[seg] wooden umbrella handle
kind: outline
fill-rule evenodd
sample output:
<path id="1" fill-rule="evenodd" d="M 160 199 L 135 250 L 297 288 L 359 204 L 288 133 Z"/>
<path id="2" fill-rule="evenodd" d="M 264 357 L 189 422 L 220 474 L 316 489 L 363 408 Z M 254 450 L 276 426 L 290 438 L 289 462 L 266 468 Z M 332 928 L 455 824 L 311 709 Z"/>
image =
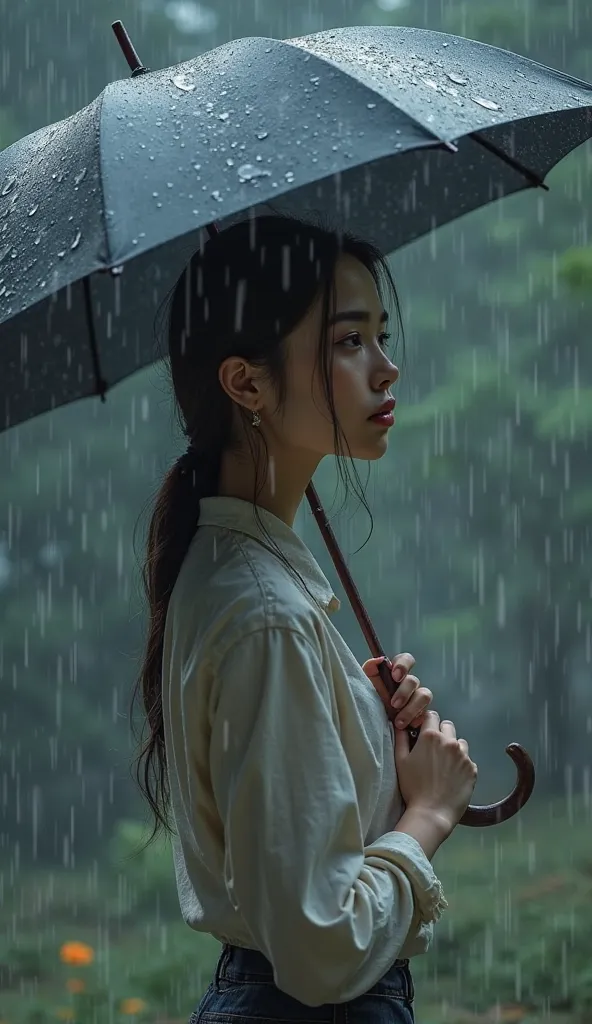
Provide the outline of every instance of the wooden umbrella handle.
<path id="1" fill-rule="evenodd" d="M 386 656 L 351 575 L 346 565 L 334 534 L 329 524 L 315 488 L 311 481 L 306 491 L 306 496 L 355 615 L 361 628 L 373 658 L 386 658 L 379 666 L 379 674 L 387 695 L 381 694 L 385 709 L 390 718 L 394 717 L 394 710 L 390 704 L 390 699 L 398 687 L 391 675 L 392 664 Z M 513 743 L 506 747 L 506 752 L 516 765 L 517 778 L 514 790 L 503 799 L 495 803 L 483 805 L 469 805 L 459 823 L 473 827 L 490 826 L 507 820 L 515 815 L 528 800 L 533 792 L 535 781 L 535 770 L 531 758 L 521 745 Z M 414 746 L 418 736 L 418 730 L 409 728 L 410 746 Z"/>

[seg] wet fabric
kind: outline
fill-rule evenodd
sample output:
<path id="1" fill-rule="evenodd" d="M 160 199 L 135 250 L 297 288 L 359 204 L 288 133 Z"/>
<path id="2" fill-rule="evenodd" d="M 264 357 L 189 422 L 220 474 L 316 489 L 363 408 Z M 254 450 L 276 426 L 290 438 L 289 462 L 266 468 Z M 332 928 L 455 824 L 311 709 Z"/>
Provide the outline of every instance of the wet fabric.
<path id="1" fill-rule="evenodd" d="M 396 26 L 357 26 L 285 40 L 256 38 L 234 40 L 171 68 L 154 70 L 110 83 L 92 103 L 62 121 L 39 129 L 0 152 L 0 430 L 81 397 L 99 394 L 162 355 L 155 341 L 155 321 L 191 256 L 207 238 L 204 228 L 215 220 L 221 229 L 252 210 L 287 212 L 353 232 L 377 244 L 388 253 L 484 204 L 526 188 L 537 187 L 560 160 L 592 135 L 592 89 L 587 83 L 487 44 L 429 30 Z"/>

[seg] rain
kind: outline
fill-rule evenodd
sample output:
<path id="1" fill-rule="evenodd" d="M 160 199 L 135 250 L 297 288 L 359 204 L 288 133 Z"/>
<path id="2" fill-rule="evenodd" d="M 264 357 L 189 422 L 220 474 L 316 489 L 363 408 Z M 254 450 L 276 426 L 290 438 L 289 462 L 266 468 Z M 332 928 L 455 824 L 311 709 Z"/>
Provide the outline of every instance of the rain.
<path id="1" fill-rule="evenodd" d="M 411 651 L 421 685 L 433 691 L 433 707 L 467 739 L 480 772 L 471 804 L 486 805 L 511 792 L 517 773 L 504 748 L 518 742 L 535 762 L 533 798 L 507 821 L 485 828 L 458 825 L 432 858 L 448 904 L 427 952 L 410 957 L 416 1019 L 427 1024 L 583 1024 L 592 1014 L 590 975 L 592 847 L 592 349 L 589 336 L 592 266 L 587 204 L 592 178 L 586 111 L 592 96 L 592 10 L 586 0 L 231 0 L 124 0 L 93 6 L 86 0 L 0 0 L 0 1024 L 183 1023 L 195 1011 L 216 970 L 221 942 L 182 920 L 171 840 L 162 834 L 145 847 L 153 824 L 133 772 L 144 717 L 130 702 L 145 651 L 147 612 L 142 573 L 152 503 L 166 475 L 188 446 L 172 401 L 163 312 L 184 266 L 209 241 L 208 225 L 231 227 L 252 214 L 302 211 L 340 224 L 386 250 L 401 306 L 402 330 L 392 309 L 390 353 L 398 368 L 396 420 L 383 458 L 356 460 L 357 480 L 346 457 L 322 459 L 313 483 L 373 626 L 388 656 Z M 341 601 L 332 620 L 360 665 L 372 655 L 309 501 L 302 500 L 293 524 Z M 241 334 L 250 306 L 246 283 L 230 281 L 225 298 L 232 333 Z M 120 18 L 144 69 L 134 77 L 111 27 Z M 441 33 L 435 47 L 418 32 L 389 50 L 380 31 L 384 26 Z M 266 482 L 272 497 L 281 489 L 286 469 L 271 455 Z M 231 757 L 235 738 L 227 716 L 219 723 L 221 756 Z M 289 292 L 294 272 L 287 250 L 277 275 L 284 293 Z M 213 316 L 198 276 L 203 326 Z M 165 260 L 153 257 L 174 236 L 179 242 Z M 495 50 L 466 50 L 464 40 L 490 44 Z M 97 134 L 110 158 L 96 161 Z M 214 539 L 212 564 L 224 555 Z"/>

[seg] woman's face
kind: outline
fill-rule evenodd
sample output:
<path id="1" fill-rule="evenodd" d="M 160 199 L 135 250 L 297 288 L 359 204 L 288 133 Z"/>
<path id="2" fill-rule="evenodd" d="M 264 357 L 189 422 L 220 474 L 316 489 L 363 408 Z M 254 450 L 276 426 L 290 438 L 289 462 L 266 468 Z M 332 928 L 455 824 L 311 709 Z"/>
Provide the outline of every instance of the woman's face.
<path id="1" fill-rule="evenodd" d="M 372 275 L 356 258 L 342 254 L 336 268 L 336 317 L 330 322 L 328 342 L 333 352 L 332 382 L 335 411 L 346 442 L 343 452 L 357 459 L 372 460 L 380 458 L 387 450 L 389 427 L 370 419 L 390 396 L 390 389 L 399 377 L 399 370 L 388 357 L 388 324 Z M 321 327 L 322 305 L 320 300 L 286 340 L 287 354 L 287 391 L 284 408 L 275 412 L 272 402 L 262 413 L 262 418 L 274 441 L 287 451 L 291 449 L 295 458 L 306 453 L 318 460 L 326 455 L 335 454 L 333 422 L 324 394 L 321 370 L 317 363 L 318 343 Z"/>

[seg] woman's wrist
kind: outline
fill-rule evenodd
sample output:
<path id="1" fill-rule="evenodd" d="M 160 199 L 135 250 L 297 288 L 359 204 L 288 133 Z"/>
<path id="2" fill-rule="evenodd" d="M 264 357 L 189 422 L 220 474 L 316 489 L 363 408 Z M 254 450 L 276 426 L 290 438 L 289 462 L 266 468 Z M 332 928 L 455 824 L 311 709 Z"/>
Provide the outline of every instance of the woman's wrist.
<path id="1" fill-rule="evenodd" d="M 454 829 L 454 824 L 448 815 L 444 812 L 419 805 L 411 805 L 405 811 L 394 830 L 400 832 L 408 834 L 417 841 L 422 848 L 427 858 L 431 860 L 438 848 L 450 835 Z"/>

